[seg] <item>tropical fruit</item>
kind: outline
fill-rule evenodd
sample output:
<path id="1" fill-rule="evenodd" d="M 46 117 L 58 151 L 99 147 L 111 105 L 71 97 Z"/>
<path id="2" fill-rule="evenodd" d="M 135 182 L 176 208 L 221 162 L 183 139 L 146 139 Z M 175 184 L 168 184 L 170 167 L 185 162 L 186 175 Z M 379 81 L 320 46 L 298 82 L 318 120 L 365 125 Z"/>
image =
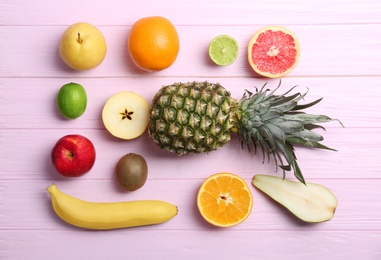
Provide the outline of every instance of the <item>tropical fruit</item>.
<path id="1" fill-rule="evenodd" d="M 124 202 L 93 202 L 85 201 L 69 195 L 60 191 L 55 184 L 51 184 L 47 188 L 51 198 L 53 208 L 55 212 L 61 219 L 70 224 L 82 228 L 98 230 L 105 230 L 150 225 L 163 223 L 171 219 L 176 216 L 178 212 L 178 208 L 170 203 L 160 200 L 122 201 Z"/>
<path id="2" fill-rule="evenodd" d="M 338 203 L 338 202 L 334 194 L 328 189 L 320 184 L 308 182 L 304 185 L 302 183 L 267 175 L 256 174 L 251 183 L 257 188 L 286 208 L 297 217 L 302 220 L 309 223 L 318 223 L 328 221 L 334 216 Z"/>
<path id="3" fill-rule="evenodd" d="M 59 91 L 57 97 L 56 102 L 59 110 L 61 114 L 65 117 L 69 119 L 74 119 L 79 117 L 85 112 L 87 105 L 87 94 L 85 90 L 81 84 L 71 82 L 62 86 Z"/>
<path id="4" fill-rule="evenodd" d="M 256 73 L 262 76 L 272 78 L 279 78 L 291 72 L 297 66 L 300 56 L 300 44 L 295 34 L 286 28 L 275 26 L 267 26 L 256 32 L 249 42 L 248 47 L 248 60 L 251 66 Z"/>
<path id="5" fill-rule="evenodd" d="M 158 16 L 154 16 L 152 17 L 146 17 L 139 20 L 132 26 L 129 36 L 128 43 L 128 51 L 135 65 L 142 69 L 150 71 L 157 71 L 165 69 L 171 66 L 175 61 L 178 55 L 179 49 L 180 48 L 179 37 L 175 27 L 168 19 Z"/>
<path id="6" fill-rule="evenodd" d="M 222 66 L 230 65 L 231 64 L 237 59 L 239 51 L 239 46 L 236 40 L 232 37 L 228 35 L 219 35 L 212 40 L 209 45 L 208 52 L 211 59 L 215 64 Z"/>
<path id="7" fill-rule="evenodd" d="M 146 160 L 141 155 L 133 153 L 129 153 L 121 157 L 116 166 L 116 178 L 118 182 L 125 190 L 130 191 L 134 191 L 142 187 L 145 183 L 147 179 L 148 173 L 148 166 Z"/>
<path id="8" fill-rule="evenodd" d="M 114 136 L 123 139 L 128 140 L 136 138 L 143 134 L 147 128 L 149 119 L 150 106 L 145 98 L 136 93 L 128 91 L 122 91 L 111 96 L 106 102 L 102 111 L 102 120 L 106 129 Z"/>
<path id="9" fill-rule="evenodd" d="M 211 224 L 221 227 L 229 227 L 237 225 L 244 221 L 250 215 L 253 204 L 253 200 L 251 192 L 245 181 L 239 176 L 229 173 L 218 173 L 207 178 L 202 184 L 198 192 L 197 199 L 197 206 L 203 218 Z"/>
<path id="10" fill-rule="evenodd" d="M 293 169 L 296 177 L 303 183 L 304 179 L 297 163 L 293 145 L 295 144 L 310 147 L 330 149 L 320 143 L 324 137 L 312 131 L 320 123 L 328 122 L 334 120 L 327 116 L 307 114 L 301 111 L 318 103 L 321 99 L 300 106 L 299 101 L 305 98 L 306 94 L 297 93 L 289 95 L 290 91 L 280 95 L 275 95 L 276 89 L 272 91 L 263 87 L 254 93 L 246 91 L 239 102 L 231 96 L 230 92 L 218 83 L 200 82 L 189 82 L 187 83 L 177 83 L 163 87 L 157 92 L 152 101 L 150 114 L 149 133 L 157 145 L 162 149 L 179 154 L 189 154 L 208 153 L 224 146 L 230 139 L 230 132 L 237 132 L 241 139 L 242 147 L 247 146 L 249 152 L 254 145 L 254 153 L 259 148 L 265 156 L 273 156 L 278 166 L 285 171 Z"/>

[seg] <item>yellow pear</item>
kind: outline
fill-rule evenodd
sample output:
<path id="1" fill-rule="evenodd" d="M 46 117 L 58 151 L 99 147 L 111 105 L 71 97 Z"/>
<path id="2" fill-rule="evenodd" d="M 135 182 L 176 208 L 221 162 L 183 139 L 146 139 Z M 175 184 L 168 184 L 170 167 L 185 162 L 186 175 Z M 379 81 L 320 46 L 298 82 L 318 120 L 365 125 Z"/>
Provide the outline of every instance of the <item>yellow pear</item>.
<path id="1" fill-rule="evenodd" d="M 104 60 L 107 50 L 106 40 L 101 32 L 95 26 L 88 23 L 83 22 L 79 22 L 74 24 L 67 28 L 67 29 L 62 36 L 59 45 L 59 52 L 61 57 L 66 64 L 72 68 L 78 70 L 89 70 L 94 68 L 98 66 Z"/>

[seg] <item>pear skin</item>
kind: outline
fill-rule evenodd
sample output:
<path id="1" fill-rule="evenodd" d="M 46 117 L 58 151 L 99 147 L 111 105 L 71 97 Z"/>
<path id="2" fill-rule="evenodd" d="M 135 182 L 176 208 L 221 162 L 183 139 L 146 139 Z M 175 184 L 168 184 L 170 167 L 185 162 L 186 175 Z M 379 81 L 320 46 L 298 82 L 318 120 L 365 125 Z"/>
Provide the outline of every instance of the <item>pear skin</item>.
<path id="1" fill-rule="evenodd" d="M 318 223 L 328 221 L 334 216 L 338 203 L 337 199 L 331 191 L 325 187 L 319 184 L 307 182 L 306 185 L 297 181 L 293 181 L 269 175 L 258 174 L 253 177 L 252 183 L 254 186 L 286 208 L 298 218 L 305 222 L 312 223 Z"/>

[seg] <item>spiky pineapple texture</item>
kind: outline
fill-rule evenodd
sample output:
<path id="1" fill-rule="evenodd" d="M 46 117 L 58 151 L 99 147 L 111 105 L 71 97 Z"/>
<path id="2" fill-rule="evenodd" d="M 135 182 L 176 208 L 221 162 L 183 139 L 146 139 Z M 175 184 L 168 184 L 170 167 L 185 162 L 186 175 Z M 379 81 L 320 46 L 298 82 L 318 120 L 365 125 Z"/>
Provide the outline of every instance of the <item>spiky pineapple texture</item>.
<path id="1" fill-rule="evenodd" d="M 159 147 L 165 150 L 179 154 L 211 152 L 224 146 L 230 139 L 230 132 L 237 132 L 242 141 L 242 147 L 246 146 L 249 151 L 256 153 L 259 147 L 265 158 L 270 159 L 271 154 L 275 158 L 276 164 L 284 172 L 293 169 L 295 177 L 304 184 L 306 182 L 296 161 L 294 150 L 294 145 L 300 145 L 310 147 L 334 150 L 321 144 L 323 137 L 312 130 L 316 128 L 324 128 L 317 124 L 336 120 L 324 115 L 315 115 L 307 114 L 301 111 L 318 103 L 321 99 L 302 105 L 297 103 L 307 95 L 302 93 L 290 94 L 293 88 L 281 95 L 275 95 L 275 91 L 279 88 L 280 84 L 275 90 L 265 89 L 266 84 L 260 89 L 256 89 L 256 94 L 246 90 L 240 102 L 230 96 L 230 92 L 217 83 L 201 82 L 188 82 L 186 83 L 177 83 L 162 87 L 153 99 L 151 107 L 151 118 L 149 128 L 149 133 Z"/>
<path id="2" fill-rule="evenodd" d="M 229 92 L 219 84 L 214 84 L 206 82 L 189 82 L 187 83 L 177 83 L 161 88 L 152 101 L 151 110 L 151 118 L 149 126 L 149 132 L 155 142 L 163 149 L 181 155 L 191 153 L 195 154 L 202 153 L 207 153 L 220 148 L 226 144 L 230 139 L 230 130 L 232 126 L 231 121 L 237 101 L 231 97 Z"/>
<path id="3" fill-rule="evenodd" d="M 323 136 L 313 131 L 313 129 L 320 128 L 325 129 L 318 124 L 336 120 L 324 115 L 318 115 L 308 114 L 302 111 L 320 102 L 322 98 L 306 104 L 301 105 L 297 103 L 306 96 L 307 92 L 303 94 L 299 93 L 288 95 L 294 88 L 281 95 L 275 95 L 275 91 L 281 86 L 279 85 L 275 90 L 265 89 L 266 84 L 260 89 L 256 89 L 255 95 L 247 90 L 239 102 L 236 114 L 237 118 L 236 125 L 239 135 L 242 139 L 242 148 L 245 144 L 249 150 L 252 145 L 256 154 L 258 146 L 264 155 L 273 155 L 277 165 L 285 171 L 289 171 L 293 168 L 295 177 L 304 184 L 306 182 L 298 165 L 294 151 L 294 145 L 298 145 L 322 149 L 335 150 L 319 143 L 324 140 Z M 288 164 L 286 166 L 283 162 L 284 158 Z"/>

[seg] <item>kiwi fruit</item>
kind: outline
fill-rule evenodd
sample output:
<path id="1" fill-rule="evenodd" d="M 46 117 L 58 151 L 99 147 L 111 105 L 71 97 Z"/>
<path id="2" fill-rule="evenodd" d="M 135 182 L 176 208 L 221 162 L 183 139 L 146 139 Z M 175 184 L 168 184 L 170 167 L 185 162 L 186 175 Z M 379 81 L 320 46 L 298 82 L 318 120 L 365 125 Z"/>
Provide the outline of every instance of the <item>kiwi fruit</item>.
<path id="1" fill-rule="evenodd" d="M 142 187 L 145 183 L 147 178 L 148 172 L 148 166 L 146 160 L 141 155 L 133 153 L 129 153 L 121 157 L 116 166 L 116 178 L 118 182 L 125 190 L 129 191 L 133 191 L 138 189 Z"/>

